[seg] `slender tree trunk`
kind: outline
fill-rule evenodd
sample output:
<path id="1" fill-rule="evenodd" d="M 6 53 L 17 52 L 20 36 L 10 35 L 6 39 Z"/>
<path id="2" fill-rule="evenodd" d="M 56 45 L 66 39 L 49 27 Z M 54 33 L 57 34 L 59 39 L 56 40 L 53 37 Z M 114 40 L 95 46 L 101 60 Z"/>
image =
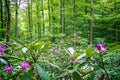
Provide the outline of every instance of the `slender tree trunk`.
<path id="1" fill-rule="evenodd" d="M 48 10 L 49 22 L 48 20 L 49 24 L 49 31 L 51 34 L 51 22 L 49 21 L 51 21 L 50 17 L 51 19 L 50 14 L 50 0 L 48 0 Z"/>
<path id="2" fill-rule="evenodd" d="M 93 0 L 90 0 L 90 17 L 91 15 L 90 24 L 90 45 L 92 45 L 93 32 Z"/>
<path id="3" fill-rule="evenodd" d="M 4 29 L 3 24 L 3 2 L 4 1 L 0 0 L 0 23 L 1 21 L 0 25 L 1 27 L 0 28 L 3 29 Z M 1 31 L 0 33 L 0 37 L 1 39 L 4 38 L 4 31 Z"/>
<path id="4" fill-rule="evenodd" d="M 76 32 L 76 0 L 74 0 L 73 4 L 74 2 L 74 6 L 73 11 L 74 13 L 74 32 Z"/>
<path id="5" fill-rule="evenodd" d="M 43 34 L 45 34 L 45 29 L 44 16 L 44 7 L 43 0 L 41 0 L 42 10 L 42 20 L 43 30 Z"/>
<path id="6" fill-rule="evenodd" d="M 15 37 L 18 38 L 18 0 L 16 0 L 16 9 L 15 20 L 16 18 L 15 23 L 15 30 L 14 28 L 15 32 Z"/>
<path id="7" fill-rule="evenodd" d="M 86 38 L 90 37 L 89 36 L 88 32 L 89 30 L 89 23 L 87 18 L 85 19 L 86 25 Z M 85 10 L 85 15 L 89 14 L 88 13 L 88 9 L 86 5 Z M 87 0 L 85 1 L 87 4 Z"/>
<path id="8" fill-rule="evenodd" d="M 32 14 L 32 6 L 33 0 L 31 0 L 30 13 L 30 18 L 31 26 L 30 26 L 31 38 L 34 36 L 32 35 L 33 33 L 33 27 Z"/>
<path id="9" fill-rule="evenodd" d="M 116 42 L 118 42 L 118 22 L 113 23 L 115 24 L 116 30 Z M 117 13 L 116 4 L 116 0 L 115 0 L 115 4 L 113 5 L 115 5 L 115 9 L 114 9 L 117 16 Z"/>
<path id="10" fill-rule="evenodd" d="M 40 21 L 39 10 L 40 12 L 39 7 L 37 3 L 37 9 L 36 7 L 37 15 L 37 21 L 38 33 L 38 40 L 41 36 L 41 28 Z"/>
<path id="11" fill-rule="evenodd" d="M 52 4 L 51 9 L 51 22 L 53 26 L 54 20 L 53 13 L 54 11 L 53 6 L 54 8 L 53 1 L 54 0 L 51 0 L 51 6 Z M 52 26 L 51 28 L 51 33 L 54 33 L 55 31 L 55 30 Z"/>
<path id="12" fill-rule="evenodd" d="M 28 17 L 29 29 L 29 38 L 32 39 L 32 29 L 31 26 L 32 28 L 31 23 L 31 16 L 30 5 L 30 1 L 28 0 Z"/>
<path id="13" fill-rule="evenodd" d="M 63 11 L 64 5 L 64 0 L 60 0 L 60 18 L 61 30 L 61 31 L 59 32 L 64 33 L 64 9 Z"/>
<path id="14" fill-rule="evenodd" d="M 10 27 L 11 19 L 10 6 L 10 1 L 9 0 L 5 0 L 5 3 L 7 4 L 5 4 L 7 12 L 7 18 L 6 31 L 6 42 L 9 42 L 10 38 L 9 38 L 8 34 L 10 34 Z"/>
<path id="15" fill-rule="evenodd" d="M 73 8 L 74 18 L 74 32 L 76 32 L 76 0 L 73 0 L 73 4 L 74 4 Z M 74 48 L 76 48 L 76 41 L 74 39 Z"/>

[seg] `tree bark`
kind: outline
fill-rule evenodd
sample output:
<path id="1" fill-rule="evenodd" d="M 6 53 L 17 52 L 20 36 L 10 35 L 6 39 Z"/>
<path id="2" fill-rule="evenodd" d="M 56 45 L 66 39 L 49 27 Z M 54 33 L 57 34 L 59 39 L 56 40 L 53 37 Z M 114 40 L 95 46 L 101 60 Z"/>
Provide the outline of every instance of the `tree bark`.
<path id="1" fill-rule="evenodd" d="M 0 0 L 0 22 L 1 22 L 0 24 L 1 28 L 0 26 L 1 29 L 4 29 L 3 24 L 4 23 L 3 18 L 3 2 L 4 1 Z M 3 39 L 4 37 L 4 30 L 2 30 L 0 33 L 0 38 Z"/>
<path id="2" fill-rule="evenodd" d="M 30 1 L 28 0 L 28 17 L 29 29 L 29 38 L 32 39 L 32 31 L 31 20 L 31 16 L 30 5 Z"/>
<path id="3" fill-rule="evenodd" d="M 37 5 L 37 9 L 36 7 L 37 13 L 37 21 L 38 33 L 38 40 L 41 36 L 41 27 L 40 23 L 39 19 L 40 21 L 39 9 L 38 3 Z"/>
<path id="4" fill-rule="evenodd" d="M 73 1 L 74 6 L 73 7 L 74 19 L 74 32 L 76 32 L 76 0 Z M 74 48 L 76 48 L 76 42 L 74 38 Z"/>
<path id="5" fill-rule="evenodd" d="M 15 30 L 14 28 L 15 32 L 15 37 L 18 38 L 18 0 L 16 0 L 16 9 L 15 20 L 16 18 L 15 23 Z"/>
<path id="6" fill-rule="evenodd" d="M 73 11 L 74 13 L 74 32 L 76 32 L 76 0 L 74 0 L 73 4 L 74 2 L 74 6 Z"/>
<path id="7" fill-rule="evenodd" d="M 10 34 L 10 27 L 11 19 L 10 6 L 10 1 L 9 0 L 5 0 L 5 5 L 7 12 L 7 18 L 6 31 L 6 42 L 9 42 L 10 40 L 9 36 L 7 35 Z"/>
<path id="8" fill-rule="evenodd" d="M 42 10 L 42 20 L 43 30 L 43 34 L 45 34 L 45 29 L 44 16 L 44 7 L 43 0 L 41 0 Z"/>
<path id="9" fill-rule="evenodd" d="M 92 45 L 93 32 L 93 0 L 90 0 L 90 18 L 91 16 L 90 23 L 90 45 Z"/>
<path id="10" fill-rule="evenodd" d="M 48 10 L 49 22 L 48 20 L 49 24 L 49 31 L 51 34 L 51 24 L 50 20 L 51 22 L 50 11 L 50 0 L 48 0 Z"/>
<path id="11" fill-rule="evenodd" d="M 61 30 L 61 31 L 59 32 L 64 33 L 64 0 L 60 0 L 60 18 Z"/>

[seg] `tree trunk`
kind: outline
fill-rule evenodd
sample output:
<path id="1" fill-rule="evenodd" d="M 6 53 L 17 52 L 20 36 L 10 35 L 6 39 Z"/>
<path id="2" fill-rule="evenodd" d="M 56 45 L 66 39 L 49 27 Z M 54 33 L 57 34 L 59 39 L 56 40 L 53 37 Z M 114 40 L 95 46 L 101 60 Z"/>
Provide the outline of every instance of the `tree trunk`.
<path id="1" fill-rule="evenodd" d="M 15 32 L 15 37 L 18 38 L 18 2 L 17 4 L 18 0 L 16 0 L 16 9 L 15 20 L 16 18 L 15 23 L 15 30 L 14 28 Z"/>
<path id="2" fill-rule="evenodd" d="M 64 7 L 64 0 L 60 0 L 60 18 L 61 30 L 61 31 L 59 32 L 64 33 L 64 9 L 63 11 Z"/>
<path id="3" fill-rule="evenodd" d="M 90 0 L 90 18 L 91 16 L 90 23 L 90 45 L 92 45 L 92 41 L 93 33 L 92 35 L 93 31 L 93 0 Z"/>
<path id="4" fill-rule="evenodd" d="M 43 34 L 45 34 L 45 29 L 44 16 L 44 7 L 43 0 L 41 0 L 42 10 L 42 20 L 43 30 Z"/>
<path id="5" fill-rule="evenodd" d="M 49 20 L 48 19 L 49 25 L 49 31 L 51 34 L 51 23 L 50 20 L 51 21 L 50 17 L 51 19 L 50 14 L 50 0 L 48 0 L 48 12 Z"/>
<path id="6" fill-rule="evenodd" d="M 28 17 L 29 29 L 29 38 L 32 39 L 32 31 L 31 20 L 31 16 L 30 5 L 30 1 L 28 0 Z"/>
<path id="7" fill-rule="evenodd" d="M 73 4 L 74 2 L 74 6 L 73 11 L 74 13 L 74 32 L 76 32 L 76 0 L 74 0 Z"/>
<path id="8" fill-rule="evenodd" d="M 74 32 L 76 32 L 76 1 L 74 0 L 73 2 L 74 6 L 73 7 L 74 19 Z M 74 48 L 76 48 L 76 42 L 74 38 Z"/>
<path id="9" fill-rule="evenodd" d="M 4 29 L 3 24 L 3 2 L 4 1 L 0 0 L 0 22 L 1 22 L 0 24 L 1 28 L 0 26 L 1 29 Z M 0 40 L 4 38 L 4 30 L 2 30 L 0 33 Z"/>
<path id="10" fill-rule="evenodd" d="M 38 33 L 38 40 L 41 36 L 41 27 L 40 23 L 39 19 L 40 21 L 39 10 L 40 12 L 39 7 L 37 3 L 37 9 L 36 7 L 37 13 L 37 21 Z"/>
<path id="11" fill-rule="evenodd" d="M 9 38 L 8 34 L 10 34 L 10 27 L 11 19 L 10 6 L 10 1 L 9 0 L 5 0 L 5 5 L 7 12 L 7 18 L 6 31 L 6 42 L 9 42 L 10 38 Z"/>
<path id="12" fill-rule="evenodd" d="M 116 42 L 118 42 L 118 22 L 113 23 L 115 24 L 116 32 Z M 117 16 L 117 13 L 116 4 L 116 0 L 115 0 L 115 4 L 113 5 L 115 5 L 115 9 L 114 9 Z"/>
<path id="13" fill-rule="evenodd" d="M 86 25 L 86 38 L 90 37 L 89 36 L 88 32 L 89 30 L 89 23 L 87 18 L 85 19 Z M 86 5 L 85 10 L 85 15 L 89 14 L 88 13 L 88 9 Z M 87 4 L 87 0 L 85 1 Z"/>

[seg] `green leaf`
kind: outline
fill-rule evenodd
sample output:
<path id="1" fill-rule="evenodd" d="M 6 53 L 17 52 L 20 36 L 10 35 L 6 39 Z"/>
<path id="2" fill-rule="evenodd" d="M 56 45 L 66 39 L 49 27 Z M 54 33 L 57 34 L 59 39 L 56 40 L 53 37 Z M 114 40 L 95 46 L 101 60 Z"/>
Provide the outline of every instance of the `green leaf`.
<path id="1" fill-rule="evenodd" d="M 117 45 L 114 47 L 111 48 L 106 52 L 110 52 L 115 50 L 120 49 L 120 44 L 118 45 Z"/>
<path id="2" fill-rule="evenodd" d="M 11 46 L 13 50 L 14 49 L 18 46 L 17 45 L 13 43 Z"/>
<path id="3" fill-rule="evenodd" d="M 43 45 L 45 44 L 42 42 L 36 42 L 38 43 L 33 43 L 29 45 L 30 49 L 35 50 L 36 49 L 40 49 L 42 46 Z"/>
<path id="4" fill-rule="evenodd" d="M 93 54 L 92 49 L 93 48 L 89 47 L 86 49 L 86 54 L 88 58 L 89 56 L 89 59 L 92 55 Z"/>
<path id="5" fill-rule="evenodd" d="M 74 73 L 76 71 L 82 66 L 88 62 L 86 60 L 86 62 L 79 64 L 78 64 L 69 72 Z"/>
<path id="6" fill-rule="evenodd" d="M 33 76 L 33 74 L 32 69 L 28 70 L 21 78 L 21 80 L 31 80 Z"/>
<path id="7" fill-rule="evenodd" d="M 49 74 L 47 73 L 46 72 L 46 71 L 42 69 L 40 65 L 36 63 L 35 66 L 36 69 L 38 73 L 40 78 L 42 79 L 40 80 L 50 80 Z"/>
<path id="8" fill-rule="evenodd" d="M 50 43 L 51 42 L 46 42 L 43 46 L 42 44 L 41 51 L 45 51 L 45 50 L 49 49 Z"/>
<path id="9" fill-rule="evenodd" d="M 8 65 L 8 60 L 6 58 L 2 57 L 0 57 L 0 61 L 4 64 Z"/>
<path id="10" fill-rule="evenodd" d="M 93 72 L 88 79 L 89 80 L 94 80 L 96 73 L 97 72 Z"/>
<path id="11" fill-rule="evenodd" d="M 73 80 L 82 80 L 80 74 L 79 73 L 75 71 L 73 74 Z"/>
<path id="12" fill-rule="evenodd" d="M 8 34 L 7 35 L 16 42 L 25 47 L 29 49 L 22 41 L 20 41 L 17 39 Z"/>

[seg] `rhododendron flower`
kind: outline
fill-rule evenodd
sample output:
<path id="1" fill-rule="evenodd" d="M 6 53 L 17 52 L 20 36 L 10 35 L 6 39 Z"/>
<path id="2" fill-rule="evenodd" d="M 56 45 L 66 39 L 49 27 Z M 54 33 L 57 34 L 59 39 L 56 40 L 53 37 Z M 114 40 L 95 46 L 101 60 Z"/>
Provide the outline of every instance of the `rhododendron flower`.
<path id="1" fill-rule="evenodd" d="M 78 36 L 76 37 L 79 39 L 82 37 Z"/>
<path id="2" fill-rule="evenodd" d="M 76 32 L 74 32 L 73 35 L 76 36 Z"/>
<path id="3" fill-rule="evenodd" d="M 86 65 L 89 67 L 92 65 L 90 63 Z"/>
<path id="4" fill-rule="evenodd" d="M 70 58 L 70 62 L 72 63 L 77 61 L 76 60 L 75 58 Z"/>
<path id="5" fill-rule="evenodd" d="M 60 40 L 60 43 L 63 44 L 65 42 L 62 40 Z"/>
<path id="6" fill-rule="evenodd" d="M 20 65 L 22 69 L 26 69 L 30 67 L 29 63 L 27 62 L 29 61 L 23 61 L 23 63 L 22 61 Z"/>
<path id="7" fill-rule="evenodd" d="M 95 77 L 93 80 L 97 80 Z"/>
<path id="8" fill-rule="evenodd" d="M 90 58 L 92 59 L 90 60 L 95 61 L 95 58 L 93 57 Z"/>
<path id="9" fill-rule="evenodd" d="M 0 47 L 0 56 L 4 54 L 4 44 L 1 44 Z"/>
<path id="10" fill-rule="evenodd" d="M 13 70 L 12 66 L 7 66 L 9 65 L 5 66 L 4 71 L 8 72 L 12 72 Z"/>
<path id="11" fill-rule="evenodd" d="M 102 43 L 98 43 L 97 45 L 96 43 L 96 47 L 99 51 L 104 52 L 105 52 L 104 44 Z"/>
<path id="12" fill-rule="evenodd" d="M 120 61 L 120 58 L 117 59 Z"/>
<path id="13" fill-rule="evenodd" d="M 54 47 L 52 47 L 51 51 L 55 51 L 56 49 L 55 45 Z"/>
<path id="14" fill-rule="evenodd" d="M 104 73 L 102 76 L 104 79 L 107 78 L 107 75 Z"/>

